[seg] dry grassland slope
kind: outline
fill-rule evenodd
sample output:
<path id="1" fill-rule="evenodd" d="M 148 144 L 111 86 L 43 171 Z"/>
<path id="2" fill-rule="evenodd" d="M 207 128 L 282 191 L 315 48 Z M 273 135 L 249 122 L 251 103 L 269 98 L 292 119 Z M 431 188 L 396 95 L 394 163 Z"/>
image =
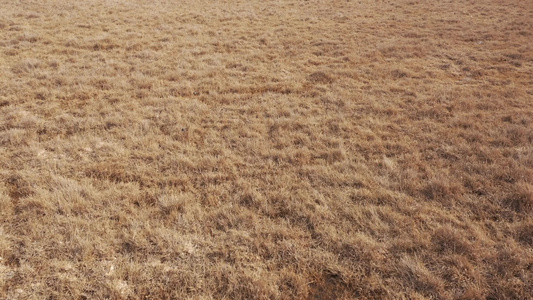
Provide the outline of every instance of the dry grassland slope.
<path id="1" fill-rule="evenodd" d="M 533 2 L 514 0 L 454 0 L 244 1 L 0 0 L 0 299 L 386 299 L 527 299 L 533 292 Z"/>

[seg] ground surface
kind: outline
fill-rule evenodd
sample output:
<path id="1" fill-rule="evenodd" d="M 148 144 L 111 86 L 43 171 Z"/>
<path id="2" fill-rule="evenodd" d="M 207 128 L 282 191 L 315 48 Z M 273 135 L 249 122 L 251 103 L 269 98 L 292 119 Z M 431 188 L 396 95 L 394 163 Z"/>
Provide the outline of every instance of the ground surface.
<path id="1" fill-rule="evenodd" d="M 289 1 L 102 1 L 14 1 L 0 0 L 0 299 L 122 299 L 126 298 L 167 299 L 348 299 L 352 298 L 525 299 L 533 292 L 533 2 L 497 0 L 455 1 Z"/>

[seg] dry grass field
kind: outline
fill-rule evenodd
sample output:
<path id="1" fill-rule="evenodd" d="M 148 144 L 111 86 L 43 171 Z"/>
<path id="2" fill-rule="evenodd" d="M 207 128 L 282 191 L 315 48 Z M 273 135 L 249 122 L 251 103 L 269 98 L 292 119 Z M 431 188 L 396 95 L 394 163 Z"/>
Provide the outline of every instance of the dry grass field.
<path id="1" fill-rule="evenodd" d="M 533 292 L 533 2 L 516 0 L 340 0 L 224 0 L 85 0 L 0 0 L 0 299 L 527 299 Z"/>

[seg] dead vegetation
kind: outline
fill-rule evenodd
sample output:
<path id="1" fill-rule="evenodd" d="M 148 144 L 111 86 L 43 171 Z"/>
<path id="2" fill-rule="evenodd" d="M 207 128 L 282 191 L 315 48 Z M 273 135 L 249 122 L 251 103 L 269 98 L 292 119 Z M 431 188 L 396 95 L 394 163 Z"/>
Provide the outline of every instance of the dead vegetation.
<path id="1" fill-rule="evenodd" d="M 533 27 L 533 6 L 527 1 L 140 1 L 0 1 L 0 299 L 224 299 L 349 299 L 354 298 L 427 299 L 524 299 L 533 294 Z"/>

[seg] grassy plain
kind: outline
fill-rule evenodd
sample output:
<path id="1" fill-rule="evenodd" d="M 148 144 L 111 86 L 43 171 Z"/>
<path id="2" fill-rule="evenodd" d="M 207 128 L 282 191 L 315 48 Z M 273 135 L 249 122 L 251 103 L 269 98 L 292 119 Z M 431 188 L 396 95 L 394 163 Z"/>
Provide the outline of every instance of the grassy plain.
<path id="1" fill-rule="evenodd" d="M 0 0 L 0 299 L 349 299 L 353 298 L 466 299 L 525 299 L 533 293 L 533 2 L 514 0 L 439 1 L 411 0 L 385 1 L 364 0 L 334 1 L 257 0 L 239 1 Z"/>

